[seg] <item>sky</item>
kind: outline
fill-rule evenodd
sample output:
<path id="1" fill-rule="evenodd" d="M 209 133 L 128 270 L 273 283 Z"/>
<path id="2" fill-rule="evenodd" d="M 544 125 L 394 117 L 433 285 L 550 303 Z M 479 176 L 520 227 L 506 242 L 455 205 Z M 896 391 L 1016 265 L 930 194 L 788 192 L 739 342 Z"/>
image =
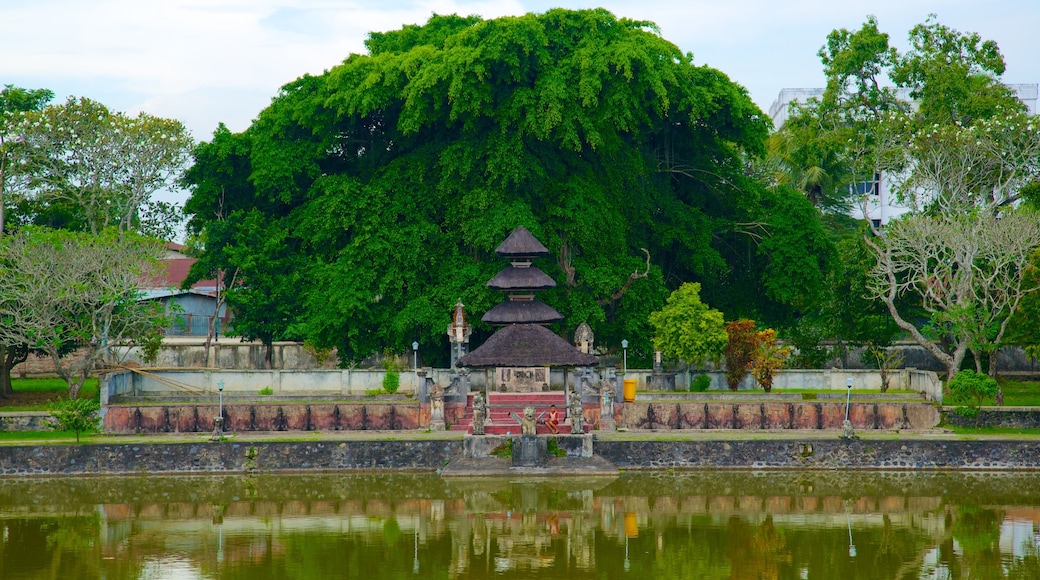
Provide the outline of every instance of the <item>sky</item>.
<path id="1" fill-rule="evenodd" d="M 763 111 L 767 111 L 781 89 L 823 86 L 822 68 L 816 54 L 829 32 L 837 28 L 857 29 L 872 14 L 897 48 L 905 49 L 908 30 L 934 12 L 941 23 L 963 32 L 971 31 L 998 42 L 1007 62 L 1006 83 L 1040 83 L 1040 44 L 1035 39 L 1040 17 L 1038 0 L 623 0 L 591 2 L 528 0 L 393 0 L 363 2 L 354 0 L 0 0 L 0 84 L 51 89 L 59 103 L 69 96 L 90 97 L 113 109 L 133 114 L 140 112 L 181 120 L 198 140 L 208 140 L 220 121 L 236 132 L 245 129 L 283 85 L 306 73 L 319 74 L 341 63 L 350 53 L 362 53 L 368 32 L 394 30 L 406 24 L 422 24 L 433 14 L 479 15 L 485 18 L 545 11 L 551 8 L 606 8 L 617 16 L 655 22 L 666 39 L 694 55 L 694 62 L 719 69 L 745 88 Z"/>

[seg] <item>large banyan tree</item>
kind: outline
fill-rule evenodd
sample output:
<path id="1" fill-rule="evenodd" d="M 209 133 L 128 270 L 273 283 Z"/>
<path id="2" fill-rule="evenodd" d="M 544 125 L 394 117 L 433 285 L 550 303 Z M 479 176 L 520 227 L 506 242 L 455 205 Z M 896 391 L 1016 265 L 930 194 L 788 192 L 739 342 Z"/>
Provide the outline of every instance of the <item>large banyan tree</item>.
<path id="1" fill-rule="evenodd" d="M 771 124 L 741 87 L 662 38 L 652 23 L 616 18 L 606 10 L 555 11 L 482 21 L 479 17 L 433 16 L 426 24 L 368 36 L 366 54 L 356 54 L 320 76 L 305 76 L 285 86 L 246 132 L 233 134 L 220 126 L 211 141 L 200 145 L 187 180 L 194 190 L 185 210 L 206 248 L 196 273 L 201 276 L 218 268 L 238 285 L 227 293 L 239 334 L 264 340 L 305 339 L 320 347 L 337 347 L 346 361 L 383 349 L 401 351 L 416 338 L 427 348 L 446 344 L 444 331 L 456 300 L 462 299 L 475 320 L 499 298 L 484 286 L 500 267 L 493 249 L 515 226 L 524 225 L 554 253 L 540 265 L 560 283 L 544 299 L 567 317 L 556 330 L 563 333 L 588 320 L 606 345 L 626 337 L 636 346 L 651 343 L 646 319 L 682 281 L 702 281 L 704 301 L 733 315 L 754 315 L 764 308 L 787 316 L 804 305 L 814 274 L 801 265 L 776 264 L 768 249 L 783 246 L 772 236 L 803 236 L 813 209 L 781 192 L 765 191 L 744 176 L 747 157 L 760 154 Z M 785 225 L 769 226 L 775 211 L 785 212 Z"/>

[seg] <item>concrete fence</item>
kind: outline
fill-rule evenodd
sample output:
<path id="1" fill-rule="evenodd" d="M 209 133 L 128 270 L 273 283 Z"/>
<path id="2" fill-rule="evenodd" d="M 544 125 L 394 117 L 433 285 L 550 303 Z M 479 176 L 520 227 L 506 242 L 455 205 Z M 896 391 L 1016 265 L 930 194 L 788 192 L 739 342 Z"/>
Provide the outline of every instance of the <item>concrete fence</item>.
<path id="1" fill-rule="evenodd" d="M 109 373 L 102 377 L 101 395 L 103 404 L 116 400 L 144 397 L 183 399 L 217 397 L 222 382 L 224 396 L 230 399 L 259 396 L 261 390 L 275 397 L 346 397 L 361 396 L 381 388 L 386 371 L 380 370 L 214 370 L 171 370 Z M 850 378 L 855 389 L 880 389 L 881 377 L 877 371 L 859 370 L 785 370 L 779 372 L 774 381 L 774 392 L 787 389 L 844 391 Z M 943 387 L 935 372 L 910 369 L 893 370 L 889 387 L 894 390 L 909 390 L 920 393 L 929 401 L 942 402 Z M 688 391 L 691 378 L 704 373 L 712 380 L 710 390 L 719 391 L 728 390 L 722 371 L 677 373 L 672 377 L 675 390 Z M 414 371 L 408 370 L 400 373 L 399 393 L 413 395 L 419 392 L 420 379 Z M 654 372 L 646 370 L 630 370 L 625 378 L 637 380 L 637 390 L 649 390 L 647 385 L 659 383 Z M 421 369 L 438 384 L 446 387 L 453 380 L 449 369 Z M 470 375 L 471 388 L 482 391 L 491 375 L 478 371 Z M 550 386 L 562 389 L 564 372 L 555 370 L 550 375 Z M 759 388 L 749 376 L 740 384 L 740 390 L 754 390 Z M 569 372 L 568 381 L 573 389 L 580 379 L 579 372 Z M 609 374 L 605 380 L 615 381 Z"/>

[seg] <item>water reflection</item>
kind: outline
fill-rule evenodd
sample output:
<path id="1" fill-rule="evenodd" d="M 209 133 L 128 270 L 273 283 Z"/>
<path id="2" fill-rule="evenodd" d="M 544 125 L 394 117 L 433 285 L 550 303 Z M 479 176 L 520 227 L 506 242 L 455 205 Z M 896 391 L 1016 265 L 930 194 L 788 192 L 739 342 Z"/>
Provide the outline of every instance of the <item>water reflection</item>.
<path id="1" fill-rule="evenodd" d="M 1035 476 L 1002 474 L 693 473 L 626 475 L 616 479 L 494 480 L 446 480 L 434 475 L 310 475 L 0 480 L 0 578 L 226 579 L 305 578 L 656 578 L 800 579 L 805 578 L 1040 578 L 1038 558 L 1039 491 L 1033 490 Z"/>

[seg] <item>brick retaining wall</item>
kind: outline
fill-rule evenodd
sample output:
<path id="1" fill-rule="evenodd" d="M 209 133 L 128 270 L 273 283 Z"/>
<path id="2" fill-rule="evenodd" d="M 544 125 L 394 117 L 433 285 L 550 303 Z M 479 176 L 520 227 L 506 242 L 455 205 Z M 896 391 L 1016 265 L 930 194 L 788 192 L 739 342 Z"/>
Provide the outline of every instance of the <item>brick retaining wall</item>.
<path id="1" fill-rule="evenodd" d="M 615 405 L 615 420 L 619 428 L 673 430 L 682 429 L 841 429 L 845 418 L 845 402 L 793 402 L 789 401 L 765 402 L 636 402 Z M 927 403 L 883 403 L 852 403 L 849 412 L 849 418 L 855 429 L 882 430 L 916 430 L 931 429 L 939 424 L 941 417 L 938 409 Z"/>
<path id="2" fill-rule="evenodd" d="M 262 431 L 326 431 L 349 430 L 413 430 L 422 427 L 420 403 L 327 403 L 323 404 L 224 404 L 223 409 L 226 431 L 237 432 Z M 219 413 L 217 404 L 185 404 L 181 405 L 129 405 L 109 406 L 103 420 L 104 433 L 119 434 L 185 432 L 208 432 L 214 429 L 214 419 Z"/>

